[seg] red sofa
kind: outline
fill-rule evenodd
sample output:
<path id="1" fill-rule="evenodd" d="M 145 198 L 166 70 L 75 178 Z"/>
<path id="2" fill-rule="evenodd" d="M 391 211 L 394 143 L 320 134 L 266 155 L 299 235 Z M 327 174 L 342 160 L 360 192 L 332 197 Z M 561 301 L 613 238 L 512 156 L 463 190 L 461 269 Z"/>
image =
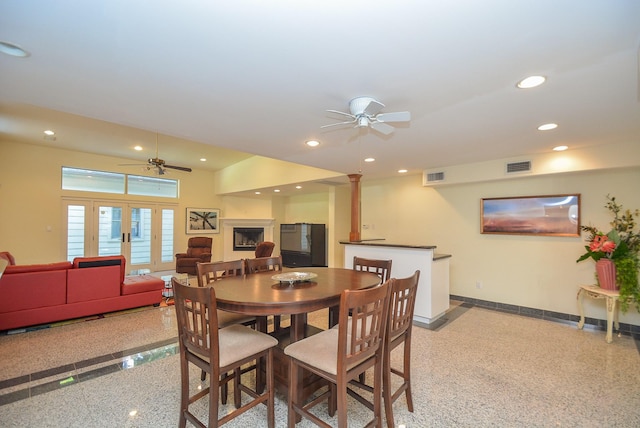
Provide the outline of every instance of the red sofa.
<path id="1" fill-rule="evenodd" d="M 9 265 L 0 279 L 0 330 L 5 330 L 92 315 L 159 303 L 162 299 L 164 280 L 150 275 L 125 276 L 126 262 L 123 256 L 107 256 L 103 257 L 76 257 L 73 262 L 62 262 L 47 264 L 23 265 Z"/>

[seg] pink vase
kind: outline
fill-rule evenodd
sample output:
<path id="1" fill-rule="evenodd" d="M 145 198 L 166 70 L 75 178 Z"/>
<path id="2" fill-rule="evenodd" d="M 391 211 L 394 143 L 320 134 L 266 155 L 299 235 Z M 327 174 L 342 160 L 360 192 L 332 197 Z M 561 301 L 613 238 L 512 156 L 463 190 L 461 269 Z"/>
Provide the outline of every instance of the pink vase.
<path id="1" fill-rule="evenodd" d="M 614 261 L 610 259 L 606 258 L 602 258 L 596 262 L 596 271 L 598 279 L 599 285 L 601 288 L 611 290 L 618 290 L 616 283 L 616 267 Z"/>

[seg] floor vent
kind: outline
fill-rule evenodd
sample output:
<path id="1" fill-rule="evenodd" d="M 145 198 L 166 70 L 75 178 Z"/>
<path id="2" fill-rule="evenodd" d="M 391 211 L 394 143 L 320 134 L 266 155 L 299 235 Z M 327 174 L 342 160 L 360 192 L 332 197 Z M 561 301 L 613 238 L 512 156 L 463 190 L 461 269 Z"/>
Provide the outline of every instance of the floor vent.
<path id="1" fill-rule="evenodd" d="M 518 162 L 508 163 L 506 165 L 506 173 L 508 174 L 513 173 L 517 173 L 530 172 L 531 170 L 531 161 L 520 161 L 522 162 Z"/>
<path id="2" fill-rule="evenodd" d="M 432 173 L 428 173 L 427 176 L 427 182 L 433 182 L 444 181 L 445 177 L 445 176 L 444 172 L 434 172 Z"/>

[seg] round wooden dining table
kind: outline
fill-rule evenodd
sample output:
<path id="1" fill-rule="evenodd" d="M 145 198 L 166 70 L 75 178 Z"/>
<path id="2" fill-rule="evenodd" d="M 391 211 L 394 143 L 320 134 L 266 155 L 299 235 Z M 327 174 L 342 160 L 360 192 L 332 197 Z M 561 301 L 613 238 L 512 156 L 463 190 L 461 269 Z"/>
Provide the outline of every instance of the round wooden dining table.
<path id="1" fill-rule="evenodd" d="M 286 330 L 271 333 L 278 338 L 279 344 L 274 355 L 274 375 L 277 387 L 285 394 L 288 387 L 288 359 L 282 350 L 290 343 L 303 339 L 314 330 L 319 331 L 315 327 L 307 326 L 307 313 L 329 307 L 329 328 L 338 322 L 338 309 L 341 295 L 344 290 L 356 290 L 370 288 L 380 284 L 381 280 L 377 274 L 349 269 L 318 267 L 303 267 L 305 268 L 285 269 L 281 272 L 265 272 L 226 278 L 214 283 L 217 307 L 226 311 L 256 316 L 258 330 L 267 332 L 266 317 L 270 315 L 290 315 L 290 325 L 287 338 Z M 317 377 L 309 374 L 304 377 L 301 373 L 298 377 L 300 383 L 297 388 L 302 399 L 324 384 Z M 310 280 L 291 284 L 273 279 L 273 275 L 293 272 L 312 273 L 318 276 Z M 259 390 L 264 385 L 263 370 L 258 370 L 256 380 Z"/>
<path id="2" fill-rule="evenodd" d="M 290 341 L 294 342 L 304 337 L 307 313 L 326 308 L 336 308 L 339 304 L 342 291 L 371 288 L 381 283 L 380 277 L 374 273 L 357 271 L 350 269 L 318 267 L 306 267 L 291 269 L 286 268 L 281 272 L 265 272 L 227 278 L 215 283 L 215 288 L 217 307 L 222 310 L 249 315 L 261 316 L 276 315 L 291 315 Z M 314 273 L 318 276 L 308 281 L 292 283 L 282 282 L 271 278 L 276 274 L 290 272 Z M 330 311 L 329 320 L 330 326 L 337 321 L 337 312 Z"/>

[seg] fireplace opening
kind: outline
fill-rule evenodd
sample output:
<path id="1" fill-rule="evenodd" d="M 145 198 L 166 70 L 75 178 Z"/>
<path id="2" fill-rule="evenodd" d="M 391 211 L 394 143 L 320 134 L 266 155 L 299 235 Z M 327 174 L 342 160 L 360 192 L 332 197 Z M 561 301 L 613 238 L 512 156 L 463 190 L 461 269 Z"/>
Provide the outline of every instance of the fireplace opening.
<path id="1" fill-rule="evenodd" d="M 233 251 L 255 251 L 257 244 L 264 240 L 264 228 L 257 228 L 235 227 L 233 229 Z"/>

